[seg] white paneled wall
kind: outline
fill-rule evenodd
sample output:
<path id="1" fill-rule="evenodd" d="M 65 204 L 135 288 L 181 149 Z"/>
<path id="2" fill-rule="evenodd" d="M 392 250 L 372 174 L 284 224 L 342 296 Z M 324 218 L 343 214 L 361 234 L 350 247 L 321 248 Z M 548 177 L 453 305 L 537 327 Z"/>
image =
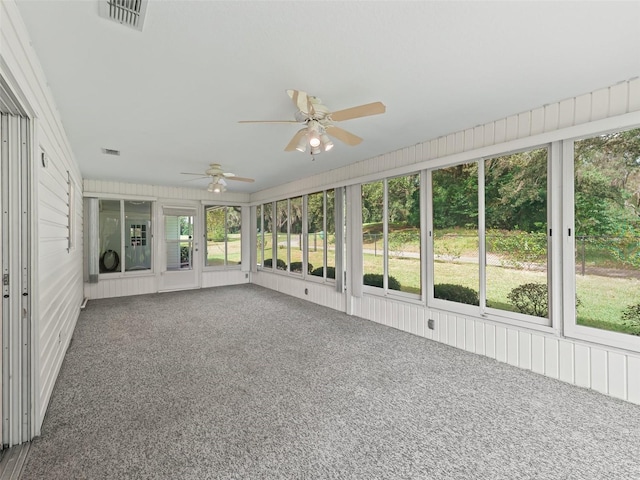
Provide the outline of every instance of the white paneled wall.
<path id="1" fill-rule="evenodd" d="M 204 271 L 202 274 L 202 288 L 215 287 L 220 286 L 242 284 L 250 282 L 250 273 L 242 271 L 238 269 L 231 270 L 218 270 Z"/>
<path id="2" fill-rule="evenodd" d="M 586 94 L 547 105 L 382 155 L 326 173 L 253 194 L 250 201 L 254 204 L 335 186 L 357 184 L 388 176 L 412 172 L 452 162 L 459 162 L 602 131 L 640 125 L 640 79 L 636 78 Z M 640 355 L 526 329 L 446 312 L 427 309 L 423 306 L 366 294 L 361 297 L 350 296 L 346 299 L 354 315 L 507 363 L 531 371 L 635 403 L 640 404 Z M 260 285 L 341 310 L 342 300 L 335 308 L 325 297 L 326 292 L 316 299 L 301 294 L 307 284 L 299 280 L 278 275 L 261 273 L 253 280 Z M 428 319 L 434 319 L 434 331 L 427 328 Z"/>
<path id="3" fill-rule="evenodd" d="M 240 205 L 248 203 L 250 195 L 241 193 L 227 192 L 220 194 L 214 194 L 202 189 L 169 187 L 163 186 L 126 183 L 84 179 L 84 196 L 91 196 L 115 198 L 136 198 L 155 199 L 164 202 L 189 202 L 193 205 L 203 201 L 213 204 L 233 204 Z M 84 283 L 84 289 L 85 298 L 95 299 L 154 293 L 160 291 L 159 272 L 143 274 L 137 273 L 130 273 L 123 275 L 110 274 L 99 276 L 99 283 Z M 233 269 L 227 270 L 204 270 L 201 275 L 201 288 L 245 283 L 249 283 L 248 272 Z M 158 251 L 158 240 L 156 236 L 153 248 Z"/>
<path id="4" fill-rule="evenodd" d="M 203 189 L 189 188 L 182 188 L 154 185 L 136 184 L 97 180 L 84 179 L 83 183 L 85 196 L 104 194 L 121 196 L 124 198 L 128 196 L 138 196 L 177 200 L 198 201 L 204 200 L 209 201 L 213 204 L 234 202 L 238 204 L 248 203 L 250 195 L 236 192 L 225 192 L 221 194 L 217 194 L 211 193 Z"/>
<path id="5" fill-rule="evenodd" d="M 32 422 L 34 435 L 38 435 L 50 396 L 79 314 L 82 297 L 82 217 L 81 176 L 69 144 L 53 98 L 15 2 L 3 0 L 0 4 L 0 58 L 0 73 L 7 81 L 33 121 L 32 155 L 34 183 L 33 207 L 34 231 L 33 238 L 38 240 L 33 246 L 35 259 L 34 271 L 32 315 L 34 327 L 33 345 L 35 417 Z M 67 174 L 76 187 L 74 202 L 75 222 L 75 248 L 68 249 L 68 226 L 69 204 Z M 41 165 L 40 154 L 42 148 L 48 159 L 46 167 Z"/>
<path id="6" fill-rule="evenodd" d="M 599 120 L 604 129 L 615 128 L 617 122 L 640 123 L 640 117 L 636 115 L 627 121 L 621 116 L 640 111 L 640 79 L 636 78 L 616 85 L 491 122 L 388 153 L 347 166 L 253 194 L 250 199 L 253 204 L 297 194 L 316 191 L 328 186 L 361 183 L 376 178 L 415 171 L 433 166 L 435 161 L 456 155 L 462 160 L 516 149 L 562 138 L 581 135 L 583 130 L 579 127 Z"/>

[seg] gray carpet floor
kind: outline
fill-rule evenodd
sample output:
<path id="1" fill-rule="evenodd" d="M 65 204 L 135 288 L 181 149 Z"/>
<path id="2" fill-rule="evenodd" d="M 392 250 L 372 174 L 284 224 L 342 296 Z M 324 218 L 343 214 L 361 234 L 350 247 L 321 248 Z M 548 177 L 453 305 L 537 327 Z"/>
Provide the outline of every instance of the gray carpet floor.
<path id="1" fill-rule="evenodd" d="M 40 436 L 33 441 L 21 479 L 593 479 L 640 479 L 640 407 L 626 403 L 482 357 L 252 285 L 91 301 L 81 315 L 56 385 Z"/>

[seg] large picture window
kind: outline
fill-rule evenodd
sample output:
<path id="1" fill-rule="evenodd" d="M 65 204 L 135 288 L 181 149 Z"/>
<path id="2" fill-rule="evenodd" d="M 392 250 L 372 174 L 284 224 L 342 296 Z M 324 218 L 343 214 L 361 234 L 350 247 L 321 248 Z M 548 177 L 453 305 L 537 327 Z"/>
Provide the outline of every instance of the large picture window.
<path id="1" fill-rule="evenodd" d="M 547 233 L 547 182 L 548 152 L 546 147 L 488 159 L 484 161 L 484 195 L 485 285 L 486 307 L 543 318 L 549 318 L 548 308 Z"/>
<path id="2" fill-rule="evenodd" d="M 574 190 L 576 323 L 581 326 L 633 335 L 640 335 L 640 128 L 588 138 L 574 142 Z"/>
<path id="3" fill-rule="evenodd" d="M 431 172 L 432 197 L 433 293 L 434 298 L 481 307 L 484 311 L 496 313 L 507 312 L 514 318 L 549 325 L 548 238 L 547 181 L 548 151 L 545 147 L 438 169 Z"/>
<path id="4" fill-rule="evenodd" d="M 152 246 L 151 242 L 152 212 L 151 201 L 114 200 L 100 199 L 99 204 L 99 242 L 100 254 L 99 261 L 100 273 L 127 272 L 151 270 L 152 260 Z"/>
<path id="5" fill-rule="evenodd" d="M 237 206 L 210 206 L 205 208 L 206 235 L 205 260 L 205 266 L 228 266 L 241 264 L 241 207 Z"/>
<path id="6" fill-rule="evenodd" d="M 421 261 L 420 248 L 421 244 L 420 223 L 420 175 L 416 173 L 375 182 L 362 185 L 362 220 L 363 258 L 363 284 L 382 288 L 386 291 L 398 291 L 417 295 L 421 295 Z"/>
<path id="7" fill-rule="evenodd" d="M 479 248 L 478 225 L 478 162 L 473 162 L 435 170 L 431 173 L 432 208 L 433 268 L 434 298 L 458 302 L 464 304 L 479 305 Z"/>
<path id="8" fill-rule="evenodd" d="M 326 279 L 335 279 L 336 244 L 335 239 L 335 190 L 309 194 L 307 198 L 307 217 L 308 253 L 307 257 L 308 271 L 313 277 L 322 277 Z"/>

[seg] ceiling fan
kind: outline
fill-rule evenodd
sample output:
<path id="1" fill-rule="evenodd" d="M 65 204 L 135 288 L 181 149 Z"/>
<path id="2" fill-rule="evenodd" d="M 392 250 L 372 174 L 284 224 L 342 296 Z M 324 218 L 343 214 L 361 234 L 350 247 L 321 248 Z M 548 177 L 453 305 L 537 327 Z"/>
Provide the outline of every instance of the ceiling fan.
<path id="1" fill-rule="evenodd" d="M 227 180 L 246 182 L 251 183 L 255 181 L 254 179 L 237 176 L 233 173 L 223 171 L 220 164 L 212 162 L 204 173 L 205 174 L 185 172 L 181 172 L 182 175 L 195 175 L 199 177 L 191 180 L 197 180 L 207 178 L 211 178 L 211 181 L 208 186 L 207 191 L 215 193 L 221 193 L 226 191 Z"/>
<path id="2" fill-rule="evenodd" d="M 387 110 L 382 102 L 375 102 L 332 112 L 325 106 L 319 98 L 309 95 L 303 91 L 288 89 L 287 93 L 296 106 L 295 120 L 243 120 L 238 123 L 304 123 L 305 127 L 297 132 L 286 147 L 285 151 L 297 150 L 302 152 L 306 151 L 307 144 L 309 145 L 311 154 L 317 154 L 331 149 L 333 144 L 327 135 L 339 140 L 351 146 L 355 146 L 362 142 L 362 138 L 334 125 L 334 122 L 338 122 L 372 115 L 381 114 Z"/>

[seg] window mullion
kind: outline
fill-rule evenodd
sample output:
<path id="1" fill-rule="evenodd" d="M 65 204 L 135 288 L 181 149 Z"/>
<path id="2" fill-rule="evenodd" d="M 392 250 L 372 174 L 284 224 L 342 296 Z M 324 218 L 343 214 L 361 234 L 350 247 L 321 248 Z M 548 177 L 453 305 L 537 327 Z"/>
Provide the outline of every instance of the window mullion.
<path id="1" fill-rule="evenodd" d="M 478 220 L 479 262 L 479 288 L 480 310 L 483 315 L 486 313 L 486 235 L 485 212 L 485 164 L 484 159 L 479 159 L 478 162 Z"/>
<path id="2" fill-rule="evenodd" d="M 388 292 L 388 179 L 385 178 L 383 184 L 383 288 L 385 292 Z"/>

